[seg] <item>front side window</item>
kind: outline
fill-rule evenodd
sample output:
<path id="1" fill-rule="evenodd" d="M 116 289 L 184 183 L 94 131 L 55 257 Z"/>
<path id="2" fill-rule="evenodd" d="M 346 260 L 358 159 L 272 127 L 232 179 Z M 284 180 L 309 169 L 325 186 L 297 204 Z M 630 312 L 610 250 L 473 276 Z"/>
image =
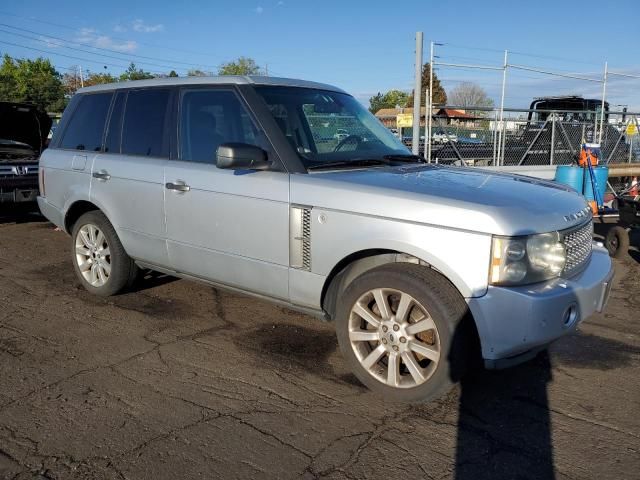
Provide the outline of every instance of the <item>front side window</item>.
<path id="1" fill-rule="evenodd" d="M 229 90 L 206 90 L 201 89 L 184 91 L 182 96 L 180 114 L 180 156 L 182 160 L 206 163 L 215 163 L 217 149 L 221 144 L 233 142 L 251 144 L 266 149 L 265 139 L 259 132 L 245 108 L 233 91 Z"/>
<path id="2" fill-rule="evenodd" d="M 92 94 L 87 94 L 83 95 L 73 113 L 60 144 L 61 148 L 89 151 L 100 151 L 102 147 L 102 140 L 107 116 L 113 93 Z"/>
<path id="3" fill-rule="evenodd" d="M 352 96 L 342 93 L 311 88 L 262 86 L 255 89 L 264 99 L 280 129 L 308 169 L 331 163 L 364 160 L 383 160 L 387 157 L 406 157 L 411 152 L 362 105 Z"/>
<path id="4" fill-rule="evenodd" d="M 169 107 L 170 90 L 166 89 L 131 90 L 127 96 L 122 127 L 121 154 L 162 157 L 169 157 L 169 135 L 166 135 Z"/>

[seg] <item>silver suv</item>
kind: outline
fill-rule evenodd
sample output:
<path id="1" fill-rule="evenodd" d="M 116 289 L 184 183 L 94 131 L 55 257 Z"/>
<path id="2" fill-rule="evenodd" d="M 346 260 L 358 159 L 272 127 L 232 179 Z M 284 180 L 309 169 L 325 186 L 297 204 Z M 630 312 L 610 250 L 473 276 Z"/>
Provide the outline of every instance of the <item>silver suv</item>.
<path id="1" fill-rule="evenodd" d="M 97 295 L 114 295 L 131 285 L 142 267 L 250 294 L 334 321 L 343 357 L 363 383 L 391 400 L 409 401 L 432 399 L 446 391 L 460 376 L 476 345 L 489 368 L 507 366 L 530 358 L 606 304 L 613 274 L 607 251 L 592 243 L 592 215 L 583 198 L 565 187 L 531 178 L 427 164 L 412 154 L 353 97 L 333 86 L 287 79 L 233 76 L 212 78 L 157 79 L 84 88 L 74 96 L 40 164 L 42 190 L 38 205 L 48 218 L 71 235 L 71 260 L 82 285 Z M 349 133 L 341 138 L 334 134 L 341 129 Z"/>

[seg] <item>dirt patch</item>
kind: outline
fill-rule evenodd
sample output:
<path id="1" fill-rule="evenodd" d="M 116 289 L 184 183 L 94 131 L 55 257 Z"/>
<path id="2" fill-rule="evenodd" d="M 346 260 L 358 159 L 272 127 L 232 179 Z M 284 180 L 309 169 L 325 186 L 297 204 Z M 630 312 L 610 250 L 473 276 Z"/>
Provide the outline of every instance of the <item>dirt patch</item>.
<path id="1" fill-rule="evenodd" d="M 269 325 L 263 325 L 255 329 L 243 333 L 235 338 L 236 345 L 254 352 L 258 355 L 272 358 L 276 356 L 286 362 L 294 362 L 309 371 L 316 373 L 320 372 L 327 373 L 331 371 L 331 367 L 327 364 L 327 358 L 337 349 L 337 341 L 334 333 L 290 324 L 273 324 Z"/>

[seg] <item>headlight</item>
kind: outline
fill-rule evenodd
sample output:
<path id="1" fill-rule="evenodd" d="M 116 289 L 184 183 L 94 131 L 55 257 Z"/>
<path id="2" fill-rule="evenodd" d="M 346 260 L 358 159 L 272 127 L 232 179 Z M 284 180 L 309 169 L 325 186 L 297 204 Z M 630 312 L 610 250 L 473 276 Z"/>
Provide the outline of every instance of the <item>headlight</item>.
<path id="1" fill-rule="evenodd" d="M 544 281 L 559 276 L 564 268 L 566 260 L 566 251 L 557 232 L 519 237 L 493 237 L 492 246 L 491 264 L 489 278 L 491 285 L 524 285 Z"/>

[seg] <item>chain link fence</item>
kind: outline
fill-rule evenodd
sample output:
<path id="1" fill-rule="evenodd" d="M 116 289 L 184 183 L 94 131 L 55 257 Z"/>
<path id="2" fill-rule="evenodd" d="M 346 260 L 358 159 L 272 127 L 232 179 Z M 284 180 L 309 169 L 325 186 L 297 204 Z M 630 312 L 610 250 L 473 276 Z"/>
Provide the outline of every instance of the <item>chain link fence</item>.
<path id="1" fill-rule="evenodd" d="M 542 110 L 504 109 L 502 122 L 498 110 L 475 107 L 466 111 L 474 111 L 473 119 L 452 124 L 449 119 L 434 115 L 432 119 L 431 152 L 430 162 L 474 166 L 505 166 L 566 165 L 576 163 L 583 143 L 599 143 L 599 131 L 600 111 Z M 614 164 L 640 162 L 640 113 L 610 111 L 605 113 L 602 131 L 600 162 Z M 427 155 L 426 138 L 422 133 L 419 149 L 421 155 Z M 411 148 L 411 139 L 405 138 L 404 142 Z M 459 107 L 445 107 L 446 109 L 459 111 Z"/>

